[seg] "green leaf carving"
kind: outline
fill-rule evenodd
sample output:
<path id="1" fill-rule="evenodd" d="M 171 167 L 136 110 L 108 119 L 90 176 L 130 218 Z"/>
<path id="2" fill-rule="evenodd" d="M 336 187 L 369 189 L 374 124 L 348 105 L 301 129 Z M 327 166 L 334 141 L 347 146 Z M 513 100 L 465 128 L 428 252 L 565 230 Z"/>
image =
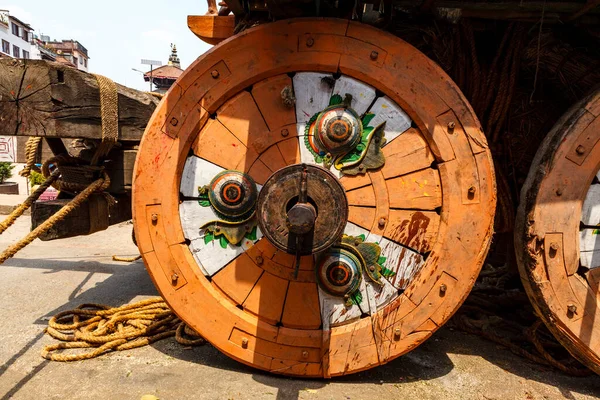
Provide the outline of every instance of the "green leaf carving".
<path id="1" fill-rule="evenodd" d="M 396 275 L 396 272 L 393 271 L 384 267 L 382 267 L 381 272 L 382 276 L 386 277 L 387 278 L 392 277 Z"/>
<path id="2" fill-rule="evenodd" d="M 365 234 L 361 234 L 357 236 L 362 239 L 363 243 L 366 239 L 366 238 Z"/>
<path id="3" fill-rule="evenodd" d="M 229 243 L 225 236 L 220 236 L 219 238 L 220 246 L 224 249 L 226 249 Z"/>
<path id="4" fill-rule="evenodd" d="M 375 116 L 375 114 L 373 113 L 368 113 L 363 117 L 362 122 L 364 128 L 368 127 L 370 123 Z"/>
<path id="5" fill-rule="evenodd" d="M 383 256 L 380 256 L 377 261 L 378 264 L 382 266 L 384 265 L 387 260 L 387 258 Z"/>
<path id="6" fill-rule="evenodd" d="M 363 300 L 362 295 L 360 291 L 353 292 L 355 293 L 350 294 L 350 297 L 349 302 L 353 305 L 359 305 L 361 304 Z"/>
<path id="7" fill-rule="evenodd" d="M 257 228 L 256 226 L 252 229 L 253 230 L 245 235 L 245 236 L 248 240 L 252 240 L 253 241 L 257 239 Z"/>
<path id="8" fill-rule="evenodd" d="M 205 199 L 201 199 L 200 198 L 199 203 L 202 207 L 209 207 L 211 205 L 209 200 L 208 199 L 204 200 Z"/>
<path id="9" fill-rule="evenodd" d="M 214 239 L 214 234 L 212 232 L 206 231 L 205 234 L 204 239 L 204 243 L 207 244 L 210 242 L 212 242 Z"/>
<path id="10" fill-rule="evenodd" d="M 343 103 L 343 99 L 341 95 L 337 94 L 336 94 L 332 96 L 331 96 L 329 104 L 329 106 L 338 105 Z"/>

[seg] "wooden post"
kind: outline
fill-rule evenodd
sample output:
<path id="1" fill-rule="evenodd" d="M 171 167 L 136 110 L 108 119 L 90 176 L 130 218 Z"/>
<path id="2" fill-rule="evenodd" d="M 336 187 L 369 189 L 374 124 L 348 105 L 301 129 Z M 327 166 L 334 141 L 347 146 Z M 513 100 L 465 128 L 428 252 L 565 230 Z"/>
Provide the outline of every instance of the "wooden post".
<path id="1" fill-rule="evenodd" d="M 39 60 L 0 59 L 0 135 L 38 136 L 51 137 L 101 139 L 100 93 L 95 76 L 61 64 Z M 150 118 L 159 101 L 156 97 L 150 94 L 125 87 L 117 84 L 119 108 L 119 141 L 139 141 Z"/>

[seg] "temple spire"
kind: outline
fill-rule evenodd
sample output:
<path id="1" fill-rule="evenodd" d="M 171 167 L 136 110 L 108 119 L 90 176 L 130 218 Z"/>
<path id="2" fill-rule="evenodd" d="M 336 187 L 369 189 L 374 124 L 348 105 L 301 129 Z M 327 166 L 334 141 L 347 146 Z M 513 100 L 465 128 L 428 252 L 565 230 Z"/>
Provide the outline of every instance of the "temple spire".
<path id="1" fill-rule="evenodd" d="M 180 60 L 177 54 L 177 49 L 175 44 L 171 44 L 171 50 L 172 50 L 171 54 L 169 58 L 168 65 L 171 65 L 180 68 Z"/>

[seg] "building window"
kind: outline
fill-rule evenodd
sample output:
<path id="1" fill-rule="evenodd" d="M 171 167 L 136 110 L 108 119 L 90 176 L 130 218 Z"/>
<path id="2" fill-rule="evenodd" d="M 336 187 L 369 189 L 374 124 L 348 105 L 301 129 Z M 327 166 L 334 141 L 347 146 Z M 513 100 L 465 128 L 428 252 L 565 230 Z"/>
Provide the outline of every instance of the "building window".
<path id="1" fill-rule="evenodd" d="M 30 59 L 30 53 L 27 51 L 23 50 L 22 53 L 23 57 L 22 58 L 26 59 Z"/>
<path id="2" fill-rule="evenodd" d="M 79 64 L 82 65 L 83 65 L 83 58 L 80 58 L 79 60 Z"/>
<path id="3" fill-rule="evenodd" d="M 12 23 L 12 33 L 17 36 L 19 36 L 19 26 L 14 23 Z"/>
<path id="4" fill-rule="evenodd" d="M 2 40 L 2 52 L 10 55 L 10 44 L 6 40 Z"/>
<path id="5" fill-rule="evenodd" d="M 86 60 L 84 57 L 84 67 L 87 68 L 88 66 L 87 58 Z"/>
<path id="6" fill-rule="evenodd" d="M 77 65 L 78 61 L 78 58 L 73 56 L 73 64 Z"/>
<path id="7" fill-rule="evenodd" d="M 23 28 L 23 33 L 22 38 L 24 41 L 29 42 L 30 40 L 29 36 L 29 32 L 24 29 Z"/>
<path id="8" fill-rule="evenodd" d="M 13 46 L 13 56 L 16 58 L 20 58 L 20 48 L 18 46 L 14 45 Z"/>

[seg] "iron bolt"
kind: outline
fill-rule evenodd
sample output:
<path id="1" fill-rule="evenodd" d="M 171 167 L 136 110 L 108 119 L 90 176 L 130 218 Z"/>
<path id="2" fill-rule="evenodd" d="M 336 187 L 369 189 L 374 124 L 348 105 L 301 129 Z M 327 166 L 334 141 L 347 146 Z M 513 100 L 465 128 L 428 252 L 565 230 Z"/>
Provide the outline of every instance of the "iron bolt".
<path id="1" fill-rule="evenodd" d="M 172 283 L 175 284 L 178 280 L 178 275 L 175 273 L 173 273 L 171 277 Z"/>
<path id="2" fill-rule="evenodd" d="M 375 265 L 374 267 L 373 265 L 369 267 L 369 270 L 372 272 L 376 271 L 375 270 Z"/>
<path id="3" fill-rule="evenodd" d="M 151 217 L 151 221 L 155 224 L 157 223 L 158 219 L 158 214 L 154 213 L 153 213 Z"/>
<path id="4" fill-rule="evenodd" d="M 175 126 L 173 127 L 177 126 L 178 122 L 178 120 L 174 117 L 173 117 L 170 122 L 172 126 Z"/>
<path id="5" fill-rule="evenodd" d="M 442 294 L 446 293 L 447 289 L 447 288 L 446 284 L 443 284 L 443 282 L 440 286 L 440 293 Z"/>
<path id="6" fill-rule="evenodd" d="M 308 351 L 303 351 L 302 353 L 302 357 L 306 359 L 306 357 L 307 359 L 309 355 Z"/>
<path id="7" fill-rule="evenodd" d="M 470 186 L 472 187 L 469 187 L 468 191 L 468 195 L 472 197 L 473 196 L 475 195 L 476 191 L 476 190 L 475 186 Z"/>
<path id="8" fill-rule="evenodd" d="M 557 196 L 562 196 L 563 192 L 562 189 L 558 188 L 560 189 L 557 189 L 555 193 L 556 193 Z"/>
<path id="9" fill-rule="evenodd" d="M 394 333 L 395 339 L 397 340 L 399 339 L 401 335 L 401 331 L 400 328 L 395 328 Z"/>
<path id="10" fill-rule="evenodd" d="M 448 130 L 448 131 L 451 135 L 454 131 L 455 126 L 455 122 L 451 121 L 452 122 L 449 122 L 447 126 Z"/>
<path id="11" fill-rule="evenodd" d="M 314 44 L 314 39 L 311 37 L 309 37 L 306 41 L 306 46 L 308 47 L 312 47 Z"/>
<path id="12" fill-rule="evenodd" d="M 283 137 L 287 137 L 289 134 L 289 130 L 287 129 L 282 129 L 281 134 Z"/>
<path id="13" fill-rule="evenodd" d="M 577 310 L 577 306 L 575 304 L 571 303 L 569 303 L 567 307 L 568 308 L 568 312 L 572 314 L 575 314 Z"/>
<path id="14" fill-rule="evenodd" d="M 212 72 L 211 70 L 211 75 L 213 79 L 215 79 L 219 78 L 220 74 L 219 71 L 215 70 L 214 70 Z"/>
<path id="15" fill-rule="evenodd" d="M 217 233 L 221 231 L 221 228 L 218 226 L 217 226 L 214 228 L 216 233 Z"/>
<path id="16" fill-rule="evenodd" d="M 372 60 L 376 60 L 378 57 L 378 52 L 376 51 L 372 51 L 370 54 L 371 61 Z"/>
<path id="17" fill-rule="evenodd" d="M 550 251 L 549 253 L 550 257 L 554 258 L 556 256 L 557 252 L 559 249 L 559 247 L 557 243 L 551 243 L 550 246 Z"/>
<path id="18" fill-rule="evenodd" d="M 256 264 L 260 266 L 261 265 L 263 264 L 264 260 L 262 256 L 257 256 L 256 259 Z"/>
<path id="19" fill-rule="evenodd" d="M 360 171 L 364 171 L 365 170 L 365 166 L 362 164 L 361 165 L 360 164 L 358 168 Z"/>
<path id="20" fill-rule="evenodd" d="M 378 224 L 380 227 L 384 227 L 386 223 L 386 219 L 385 217 L 381 217 L 378 222 Z"/>
<path id="21" fill-rule="evenodd" d="M 241 342 L 243 348 L 247 348 L 248 347 L 248 343 L 249 343 L 248 339 L 244 337 Z"/>
<path id="22" fill-rule="evenodd" d="M 578 145 L 576 149 L 576 153 L 579 155 L 583 155 L 585 152 L 585 147 L 581 145 Z"/>

